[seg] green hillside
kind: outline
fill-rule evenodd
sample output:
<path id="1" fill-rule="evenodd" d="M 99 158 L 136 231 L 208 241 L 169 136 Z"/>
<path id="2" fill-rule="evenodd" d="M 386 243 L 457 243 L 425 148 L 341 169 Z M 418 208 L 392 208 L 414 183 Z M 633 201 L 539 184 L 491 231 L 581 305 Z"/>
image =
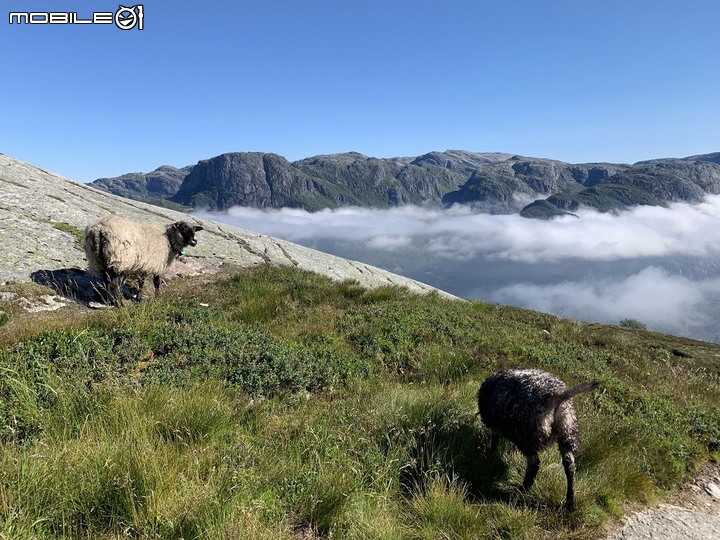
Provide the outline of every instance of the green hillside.
<path id="1" fill-rule="evenodd" d="M 660 498 L 707 460 L 720 458 L 720 346 L 633 329 L 586 324 L 520 309 L 413 295 L 396 288 L 363 289 L 353 282 L 335 283 L 318 275 L 285 268 L 262 267 L 221 276 L 174 280 L 160 300 L 94 313 L 78 309 L 39 315 L 3 307 L 0 323 L 0 538 L 224 538 L 283 539 L 332 538 L 401 539 L 476 538 L 583 539 L 600 537 L 602 524 L 621 515 L 625 504 Z M 500 456 L 489 455 L 490 436 L 476 418 L 475 392 L 483 379 L 497 368 L 519 366 L 549 369 L 570 384 L 590 379 L 601 380 L 602 390 L 575 400 L 585 445 L 577 460 L 576 510 L 567 516 L 562 509 L 565 480 L 557 449 L 547 450 L 535 486 L 526 494 L 518 490 L 526 462 L 508 442 L 500 445 Z"/>

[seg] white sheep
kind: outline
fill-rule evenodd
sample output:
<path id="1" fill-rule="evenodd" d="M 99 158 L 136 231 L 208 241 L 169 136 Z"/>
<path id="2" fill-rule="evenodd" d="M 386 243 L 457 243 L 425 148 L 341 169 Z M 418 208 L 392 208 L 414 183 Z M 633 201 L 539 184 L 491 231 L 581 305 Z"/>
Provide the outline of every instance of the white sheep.
<path id="1" fill-rule="evenodd" d="M 185 247 L 198 244 L 194 234 L 204 228 L 182 221 L 164 225 L 133 222 L 116 215 L 111 215 L 87 226 L 84 235 L 84 247 L 90 272 L 103 279 L 111 304 L 117 306 L 123 304 L 122 284 L 125 279 L 133 277 L 138 279 L 141 298 L 145 277 L 152 275 L 156 296 L 159 292 L 161 275 L 165 273 L 170 265 Z"/>

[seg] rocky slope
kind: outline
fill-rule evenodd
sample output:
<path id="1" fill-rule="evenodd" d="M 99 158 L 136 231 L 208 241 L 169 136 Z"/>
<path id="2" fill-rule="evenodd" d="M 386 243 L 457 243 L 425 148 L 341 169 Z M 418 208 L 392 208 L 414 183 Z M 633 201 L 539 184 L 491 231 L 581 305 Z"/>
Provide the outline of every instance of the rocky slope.
<path id="1" fill-rule="evenodd" d="M 33 281 L 60 289 L 82 300 L 91 298 L 93 284 L 85 272 L 86 264 L 79 240 L 83 229 L 88 223 L 113 212 L 138 221 L 164 223 L 185 219 L 202 224 L 205 230 L 200 233 L 198 246 L 188 250 L 189 254 L 171 268 L 173 274 L 187 274 L 211 272 L 224 264 L 247 266 L 269 263 L 280 265 L 293 265 L 325 275 L 337 280 L 354 279 L 366 286 L 399 285 L 421 293 L 436 290 L 427 285 L 360 263 L 336 257 L 263 235 L 206 220 L 201 220 L 176 211 L 122 198 L 53 174 L 28 164 L 0 154 L 0 225 L 4 255 L 0 260 L 0 284 Z"/>
<path id="2" fill-rule="evenodd" d="M 589 207 L 601 211 L 611 211 L 637 205 L 662 205 L 677 201 L 696 202 L 707 193 L 720 193 L 720 153 L 693 156 L 681 159 L 661 159 L 637 163 L 633 165 L 604 163 L 572 164 L 554 160 L 499 153 L 478 153 L 451 150 L 444 152 L 433 152 L 414 158 L 373 158 L 355 152 L 317 156 L 293 162 L 273 153 L 243 152 L 224 154 L 181 169 L 164 166 L 151 173 L 133 173 L 119 177 L 98 179 L 93 183 L 96 187 L 122 196 L 163 205 L 171 204 L 213 210 L 224 210 L 236 205 L 263 208 L 297 207 L 312 210 L 350 206 L 374 207 L 379 208 L 409 204 L 426 205 L 470 204 L 479 211 L 493 213 L 521 213 L 524 217 L 547 218 L 576 211 L 579 207 Z"/>

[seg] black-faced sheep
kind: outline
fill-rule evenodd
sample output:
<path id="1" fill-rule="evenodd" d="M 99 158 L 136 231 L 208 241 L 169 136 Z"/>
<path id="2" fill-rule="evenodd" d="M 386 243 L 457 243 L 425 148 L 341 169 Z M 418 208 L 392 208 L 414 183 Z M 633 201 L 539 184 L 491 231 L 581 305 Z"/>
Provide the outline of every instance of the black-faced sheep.
<path id="1" fill-rule="evenodd" d="M 540 465 L 539 452 L 556 441 L 560 451 L 567 480 L 566 509 L 570 511 L 574 508 L 574 493 L 575 455 L 580 449 L 580 435 L 576 413 L 571 399 L 575 395 L 592 391 L 600 387 L 598 382 L 588 382 L 572 388 L 550 373 L 533 369 L 511 369 L 497 372 L 489 376 L 481 385 L 477 394 L 479 414 L 484 424 L 493 430 L 491 449 L 495 452 L 501 435 L 514 443 L 527 459 L 527 466 L 522 487 L 527 491 L 532 486 Z"/>
<path id="2" fill-rule="evenodd" d="M 86 227 L 84 237 L 84 247 L 90 272 L 102 278 L 112 305 L 119 306 L 123 304 L 122 284 L 125 279 L 132 277 L 139 279 L 140 298 L 146 277 L 152 275 L 156 296 L 159 292 L 161 275 L 165 273 L 170 265 L 185 247 L 198 244 L 194 234 L 204 228 L 182 221 L 166 225 L 136 223 L 112 214 Z"/>

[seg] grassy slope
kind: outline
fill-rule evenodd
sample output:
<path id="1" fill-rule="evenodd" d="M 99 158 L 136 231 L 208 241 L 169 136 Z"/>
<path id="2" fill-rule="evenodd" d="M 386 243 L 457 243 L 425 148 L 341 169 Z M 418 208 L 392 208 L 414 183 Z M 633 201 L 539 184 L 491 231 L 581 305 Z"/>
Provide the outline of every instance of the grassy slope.
<path id="1" fill-rule="evenodd" d="M 620 515 L 624 502 L 649 500 L 676 485 L 699 463 L 720 453 L 720 347 L 636 330 L 584 324 L 529 311 L 481 303 L 451 302 L 435 296 L 415 296 L 396 289 L 366 291 L 352 283 L 337 284 L 311 273 L 265 267 L 210 282 L 176 280 L 161 300 L 104 312 L 47 315 L 41 319 L 6 314 L 0 321 L 0 538 L 313 538 L 594 538 L 608 518 Z M 536 485 L 527 494 L 518 493 L 525 461 L 509 444 L 501 445 L 501 457 L 489 455 L 489 435 L 476 420 L 475 392 L 485 375 L 501 366 L 535 366 L 552 371 L 570 383 L 596 378 L 603 382 L 603 391 L 576 399 L 585 446 L 578 459 L 577 510 L 568 517 L 561 510 L 565 479 L 556 449 L 545 453 Z"/>

